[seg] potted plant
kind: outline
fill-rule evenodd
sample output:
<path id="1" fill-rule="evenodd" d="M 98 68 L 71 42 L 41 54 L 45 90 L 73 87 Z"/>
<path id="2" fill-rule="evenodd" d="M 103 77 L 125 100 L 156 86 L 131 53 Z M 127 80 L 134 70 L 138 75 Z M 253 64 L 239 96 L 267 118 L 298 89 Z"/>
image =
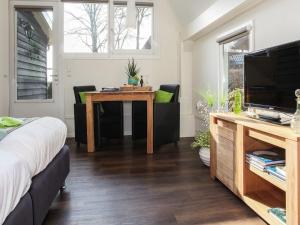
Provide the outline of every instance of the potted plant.
<path id="1" fill-rule="evenodd" d="M 128 63 L 126 70 L 126 73 L 128 77 L 128 84 L 136 86 L 138 85 L 140 79 L 139 78 L 138 74 L 140 69 L 138 67 L 137 69 L 137 64 L 136 64 L 134 59 L 132 59 L 132 62 L 129 58 Z"/>
<path id="2" fill-rule="evenodd" d="M 192 148 L 195 149 L 199 149 L 199 155 L 201 160 L 204 164 L 205 165 L 209 167 L 210 165 L 210 132 L 200 132 L 195 138 L 193 143 L 191 145 Z"/>

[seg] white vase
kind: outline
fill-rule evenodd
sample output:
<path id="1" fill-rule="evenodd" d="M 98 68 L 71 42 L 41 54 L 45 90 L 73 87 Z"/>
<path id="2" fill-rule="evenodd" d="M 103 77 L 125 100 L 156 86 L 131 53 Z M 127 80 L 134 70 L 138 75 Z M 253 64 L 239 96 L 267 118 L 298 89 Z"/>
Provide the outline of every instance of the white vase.
<path id="1" fill-rule="evenodd" d="M 201 160 L 204 164 L 205 165 L 209 167 L 210 167 L 210 149 L 206 147 L 202 147 L 201 149 L 200 147 L 199 154 Z"/>

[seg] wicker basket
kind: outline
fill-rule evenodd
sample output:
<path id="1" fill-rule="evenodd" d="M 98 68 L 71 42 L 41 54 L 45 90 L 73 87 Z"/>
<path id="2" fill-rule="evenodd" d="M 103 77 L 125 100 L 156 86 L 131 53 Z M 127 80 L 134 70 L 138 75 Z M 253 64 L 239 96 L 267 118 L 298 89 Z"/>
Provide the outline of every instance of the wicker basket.
<path id="1" fill-rule="evenodd" d="M 152 91 L 152 87 L 150 86 L 148 86 L 140 87 L 136 86 L 127 85 L 125 86 L 120 87 L 120 91 Z"/>

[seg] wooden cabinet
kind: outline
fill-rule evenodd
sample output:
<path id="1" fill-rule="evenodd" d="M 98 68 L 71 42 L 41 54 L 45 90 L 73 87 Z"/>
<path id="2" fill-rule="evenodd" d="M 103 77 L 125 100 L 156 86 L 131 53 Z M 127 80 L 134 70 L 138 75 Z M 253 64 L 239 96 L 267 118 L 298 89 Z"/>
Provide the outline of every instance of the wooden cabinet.
<path id="1" fill-rule="evenodd" d="M 235 192 L 234 185 L 234 170 L 235 148 L 235 139 L 236 127 L 233 123 L 225 122 L 227 121 L 218 120 L 215 125 L 216 133 L 216 177 L 226 186 L 232 191 Z"/>
<path id="2" fill-rule="evenodd" d="M 219 180 L 240 198 L 269 224 L 280 224 L 276 219 L 267 212 L 271 208 L 278 207 L 285 208 L 287 213 L 287 225 L 300 225 L 300 135 L 295 134 L 289 127 L 280 126 L 252 119 L 242 115 L 238 116 L 230 113 L 221 114 L 211 114 L 210 122 L 211 142 L 211 177 Z M 281 181 L 267 173 L 258 170 L 249 165 L 246 161 L 246 156 L 247 152 L 257 149 L 267 149 L 274 146 L 279 148 L 285 152 L 286 160 L 287 176 L 286 181 Z"/>

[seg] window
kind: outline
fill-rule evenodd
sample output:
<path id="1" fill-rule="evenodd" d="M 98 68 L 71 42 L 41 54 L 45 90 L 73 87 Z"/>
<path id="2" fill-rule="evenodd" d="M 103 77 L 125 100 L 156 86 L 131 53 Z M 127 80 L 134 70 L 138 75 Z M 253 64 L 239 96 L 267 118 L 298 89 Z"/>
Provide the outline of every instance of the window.
<path id="1" fill-rule="evenodd" d="M 250 40 L 252 35 L 250 35 L 249 27 L 244 27 L 238 30 L 237 31 L 225 36 L 224 38 L 221 38 L 217 41 L 220 43 L 221 53 L 220 58 L 221 56 L 221 66 L 220 89 L 221 93 L 220 94 L 220 100 L 227 96 L 228 96 L 228 108 L 230 112 L 232 110 L 233 102 L 233 91 L 236 89 L 240 89 L 243 94 L 244 88 L 244 55 L 250 52 L 251 47 L 250 44 L 251 44 Z"/>
<path id="2" fill-rule="evenodd" d="M 148 50 L 152 48 L 152 41 L 153 19 L 153 4 L 143 3 L 136 3 L 136 29 L 128 29 L 126 26 L 126 20 L 128 11 L 126 2 L 115 2 L 114 5 L 114 49 L 141 50 Z"/>
<path id="3" fill-rule="evenodd" d="M 108 53 L 108 27 L 109 3 L 68 3 L 70 2 L 64 4 L 64 53 Z"/>
<path id="4" fill-rule="evenodd" d="M 77 2 L 73 2 L 70 0 L 64 0 L 64 53 L 97 53 L 99 54 L 108 53 L 137 52 L 151 52 L 153 45 L 153 24 L 154 7 L 153 3 L 147 2 L 135 2 L 135 8 L 136 18 L 135 22 L 136 24 L 135 28 L 130 28 L 127 24 L 128 16 L 129 10 L 127 6 L 127 1 L 116 1 L 109 3 L 109 1 L 104 0 L 92 1 L 89 3 Z M 109 10 L 111 6 L 113 10 Z"/>
<path id="5" fill-rule="evenodd" d="M 53 98 L 52 93 L 53 73 L 53 38 L 54 34 L 53 29 L 53 10 L 45 8 L 23 8 L 19 7 L 15 9 L 17 21 L 16 19 L 16 40 L 15 44 L 17 49 L 15 57 L 16 57 L 16 91 L 17 93 L 16 100 L 50 100 Z"/>

